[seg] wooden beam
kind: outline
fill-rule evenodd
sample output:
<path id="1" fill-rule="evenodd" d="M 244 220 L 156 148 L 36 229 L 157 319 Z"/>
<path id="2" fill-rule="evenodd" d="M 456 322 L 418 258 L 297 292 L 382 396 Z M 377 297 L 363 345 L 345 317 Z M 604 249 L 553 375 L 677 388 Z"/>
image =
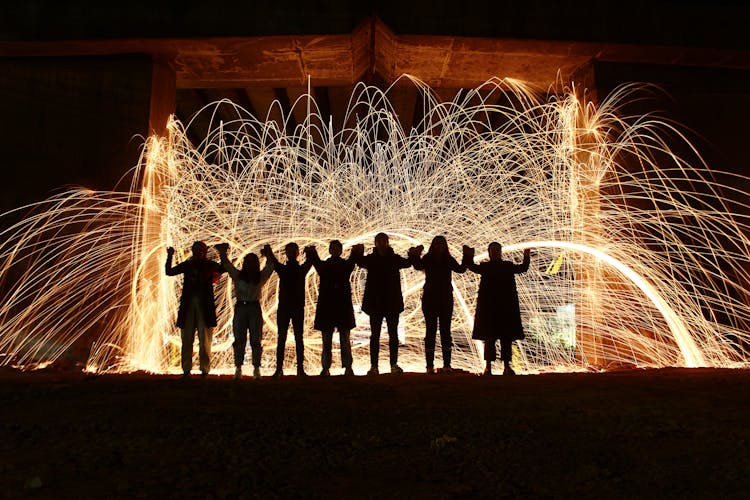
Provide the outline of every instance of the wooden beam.
<path id="1" fill-rule="evenodd" d="M 299 86 L 297 87 L 289 87 L 286 89 L 288 101 L 292 107 L 292 112 L 297 124 L 301 124 L 306 121 L 308 108 L 306 95 L 308 94 L 308 90 L 307 86 Z M 310 91 L 313 101 L 315 98 L 315 93 L 313 88 L 311 86 Z M 315 112 L 314 108 L 310 111 Z"/>
<path id="2" fill-rule="evenodd" d="M 353 127 L 356 123 L 356 117 L 353 113 L 349 118 L 348 123 L 344 124 L 343 120 L 349 104 L 350 97 L 354 87 L 352 84 L 345 86 L 332 86 L 328 88 L 328 98 L 330 113 L 333 117 L 333 124 L 334 130 L 341 130 L 342 126 Z M 328 123 L 328 117 L 324 117 L 326 126 Z"/>
<path id="3" fill-rule="evenodd" d="M 255 87 L 246 89 L 253 107 L 257 113 L 257 118 L 262 122 L 269 120 L 275 120 L 283 130 L 283 115 L 278 106 L 273 104 L 277 97 L 275 89 L 271 87 Z"/>
<path id="4" fill-rule="evenodd" d="M 354 52 L 352 44 L 352 35 L 328 35 L 324 36 L 283 36 L 202 40 L 193 44 L 184 41 L 175 58 L 174 64 L 180 87 L 227 86 L 231 87 L 253 85 L 275 87 L 281 87 L 305 85 L 309 76 L 319 85 L 328 85 L 344 82 L 349 83 L 358 78 L 362 68 L 355 69 Z"/>
<path id="5" fill-rule="evenodd" d="M 598 99 L 595 66 L 593 59 L 591 59 L 571 72 L 570 80 L 575 86 L 575 91 L 579 98 L 585 98 L 585 100 L 597 103 Z"/>
<path id="6" fill-rule="evenodd" d="M 234 100 L 251 115 L 256 116 L 257 115 L 245 89 L 234 89 Z"/>
<path id="7" fill-rule="evenodd" d="M 566 80 L 588 61 L 696 66 L 748 70 L 750 66 L 750 51 L 688 47 L 662 46 L 553 40 L 501 39 L 424 35 L 396 35 L 381 21 L 369 18 L 349 34 L 289 36 L 89 40 L 73 41 L 0 41 L 0 57 L 74 56 L 146 53 L 170 65 L 175 74 L 177 88 L 240 88 L 257 86 L 271 88 L 305 86 L 309 74 L 315 86 L 346 86 L 369 77 L 375 71 L 389 84 L 404 73 L 412 74 L 434 87 L 475 87 L 491 76 L 510 77 L 544 86 L 554 83 L 559 73 Z"/>
<path id="8" fill-rule="evenodd" d="M 418 100 L 418 90 L 414 85 L 392 86 L 388 93 L 388 99 L 393 107 L 397 117 L 405 134 L 408 136 L 413 125 L 413 121 L 416 104 Z"/>
<path id="9" fill-rule="evenodd" d="M 289 134 L 293 133 L 297 123 L 294 115 L 291 109 L 291 104 L 285 88 L 274 88 L 274 92 L 279 106 L 283 114 L 286 125 L 286 132 Z"/>
<path id="10" fill-rule="evenodd" d="M 176 85 L 175 73 L 167 64 L 162 61 L 157 60 L 152 63 L 152 72 L 150 102 L 149 107 L 149 121 L 148 126 L 149 134 L 153 134 L 163 136 L 167 135 L 167 125 L 170 115 L 175 113 L 176 105 L 175 101 Z"/>
<path id="11" fill-rule="evenodd" d="M 181 121 L 183 125 L 187 126 L 197 111 L 202 108 L 205 103 L 199 95 L 197 90 L 191 89 L 184 89 L 176 92 L 176 110 L 177 118 Z M 206 135 L 207 127 L 207 122 L 201 126 L 196 123 L 192 126 L 186 129 L 188 138 L 194 146 L 198 146 Z"/>
<path id="12" fill-rule="evenodd" d="M 436 88 L 433 88 L 433 90 L 437 96 L 439 101 L 443 103 L 453 101 L 456 96 L 461 89 L 460 87 L 440 87 Z"/>

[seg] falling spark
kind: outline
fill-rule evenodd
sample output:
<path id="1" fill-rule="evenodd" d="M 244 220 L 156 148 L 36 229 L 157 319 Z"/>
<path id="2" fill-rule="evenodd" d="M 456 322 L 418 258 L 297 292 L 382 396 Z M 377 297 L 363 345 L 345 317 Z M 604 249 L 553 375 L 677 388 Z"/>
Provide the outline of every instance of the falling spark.
<path id="1" fill-rule="evenodd" d="M 168 245 L 177 248 L 176 262 L 186 258 L 192 241 L 229 242 L 234 260 L 269 243 L 279 255 L 286 242 L 317 246 L 323 255 L 331 238 L 341 240 L 346 250 L 357 243 L 371 244 L 375 233 L 387 232 L 398 254 L 419 243 L 427 246 L 434 235 L 446 235 L 452 254 L 459 258 L 462 244 L 478 248 L 478 261 L 490 241 L 501 241 L 505 258 L 518 261 L 524 248 L 534 248 L 530 271 L 516 277 L 527 338 L 516 345 L 518 367 L 527 372 L 632 366 L 739 366 L 748 362 L 748 234 L 746 194 L 734 187 L 749 179 L 708 169 L 695 151 L 691 163 L 672 152 L 669 144 L 691 147 L 678 128 L 652 116 L 621 116 L 620 110 L 643 89 L 632 85 L 621 87 L 596 107 L 568 89 L 543 94 L 512 80 L 493 80 L 448 102 L 440 102 L 425 84 L 410 78 L 424 100 L 423 120 L 404 131 L 385 91 L 363 85 L 355 87 L 344 121 L 335 127 L 307 94 L 293 105 L 306 107 L 307 118 L 290 131 L 291 112 L 283 122 L 261 121 L 227 100 L 208 105 L 187 125 L 171 119 L 167 137 L 148 137 L 129 193 L 72 190 L 30 208 L 34 213 L 3 231 L 0 258 L 4 280 L 0 320 L 0 363 L 34 367 L 60 359 L 78 339 L 95 337 L 87 368 L 100 371 L 179 372 L 179 333 L 174 324 L 181 280 L 164 276 L 163 263 Z M 476 373 L 482 369 L 481 351 L 471 337 L 478 275 L 454 275 L 454 366 Z M 424 274 L 409 268 L 401 272 L 406 306 L 401 319 L 401 359 L 408 370 L 422 371 L 424 326 L 419 300 Z M 225 278 L 217 287 L 219 323 L 214 333 L 214 366 L 220 371 L 231 368 L 231 283 Z M 264 315 L 263 368 L 271 369 L 275 355 L 276 277 L 267 284 L 261 299 Z M 313 272 L 308 276 L 305 337 L 307 367 L 319 366 L 320 334 L 312 329 L 318 276 Z M 353 339 L 356 371 L 368 368 L 369 318 L 358 313 Z M 198 129 L 201 118 L 211 122 L 201 144 L 191 144 L 186 131 Z M 352 276 L 354 302 L 359 306 L 366 274 L 358 269 Z"/>

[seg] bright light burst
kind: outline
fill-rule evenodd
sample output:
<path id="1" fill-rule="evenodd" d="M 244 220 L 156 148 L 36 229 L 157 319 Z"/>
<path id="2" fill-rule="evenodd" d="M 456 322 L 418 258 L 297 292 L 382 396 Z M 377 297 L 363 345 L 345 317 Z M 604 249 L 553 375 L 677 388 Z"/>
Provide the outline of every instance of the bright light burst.
<path id="1" fill-rule="evenodd" d="M 690 145 L 674 126 L 650 116 L 622 117 L 618 111 L 643 88 L 624 85 L 597 107 L 570 92 L 538 93 L 513 80 L 494 80 L 441 104 L 429 88 L 417 80 L 404 78 L 396 84 L 416 84 L 424 101 L 423 120 L 410 130 L 403 130 L 385 92 L 361 84 L 354 90 L 344 122 L 336 125 L 320 114 L 313 99 L 305 95 L 294 104 L 307 108 L 307 120 L 288 133 L 290 114 L 284 123 L 259 121 L 229 101 L 214 103 L 200 112 L 212 120 L 204 141 L 191 145 L 186 130 L 196 125 L 170 121 L 168 138 L 149 137 L 130 193 L 71 191 L 38 205 L 34 214 L 4 231 L 0 260 L 6 281 L 0 315 L 2 364 L 28 365 L 57 359 L 87 331 L 98 334 L 88 363 L 91 370 L 179 371 L 179 331 L 173 326 L 181 280 L 163 275 L 166 246 L 178 248 L 177 261 L 184 259 L 192 241 L 229 242 L 233 259 L 270 243 L 278 254 L 288 241 L 317 245 L 322 256 L 331 238 L 341 239 L 346 249 L 357 243 L 371 244 L 374 233 L 386 231 L 398 253 L 443 233 L 457 259 L 464 243 L 478 248 L 479 260 L 489 241 L 503 242 L 505 257 L 519 261 L 522 248 L 536 248 L 529 272 L 517 278 L 527 339 L 517 344 L 517 362 L 525 372 L 619 366 L 732 366 L 748 362 L 748 233 L 746 197 L 729 182 L 719 183 L 698 157 L 690 163 L 671 152 L 668 144 Z M 478 277 L 469 272 L 455 276 L 454 366 L 476 372 L 482 367 L 480 352 L 470 338 Z M 401 358 L 406 369 L 422 371 L 424 326 L 419 301 L 423 274 L 412 269 L 402 271 L 405 295 Z M 225 278 L 218 287 L 219 325 L 214 332 L 214 367 L 231 367 L 231 283 Z M 263 366 L 271 367 L 275 358 L 275 278 L 271 279 L 261 300 L 265 317 Z M 317 280 L 314 270 L 309 276 L 306 321 L 306 366 L 319 367 L 320 335 L 312 329 Z M 355 371 L 368 366 L 368 318 L 360 314 L 354 336 Z M 355 303 L 361 299 L 365 273 L 357 270 L 353 276 Z M 236 119 L 220 122 L 218 108 L 228 108 Z"/>

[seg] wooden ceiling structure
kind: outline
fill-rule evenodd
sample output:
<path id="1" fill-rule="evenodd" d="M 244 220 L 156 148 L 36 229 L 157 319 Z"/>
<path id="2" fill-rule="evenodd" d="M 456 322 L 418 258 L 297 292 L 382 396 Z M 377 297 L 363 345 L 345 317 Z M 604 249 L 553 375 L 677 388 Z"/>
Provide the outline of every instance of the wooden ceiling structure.
<path id="1" fill-rule="evenodd" d="M 595 91 L 597 62 L 672 65 L 749 70 L 750 52 L 739 50 L 615 43 L 592 41 L 571 41 L 397 34 L 375 16 L 360 23 L 350 34 L 254 36 L 248 37 L 166 38 L 41 41 L 0 41 L 0 54 L 16 57 L 145 54 L 154 60 L 151 107 L 152 129 L 158 131 L 165 116 L 174 112 L 183 121 L 209 102 L 224 98 L 232 100 L 264 120 L 273 101 L 277 101 L 298 123 L 304 119 L 304 108 L 291 109 L 292 103 L 308 91 L 308 81 L 322 114 L 342 118 L 352 90 L 358 81 L 386 88 L 405 74 L 413 75 L 428 84 L 442 100 L 451 100 L 461 89 L 477 87 L 491 77 L 518 79 L 544 89 L 558 81 L 571 82 Z M 421 101 L 414 85 L 398 84 L 390 92 L 390 99 L 404 126 L 408 127 L 419 113 Z"/>

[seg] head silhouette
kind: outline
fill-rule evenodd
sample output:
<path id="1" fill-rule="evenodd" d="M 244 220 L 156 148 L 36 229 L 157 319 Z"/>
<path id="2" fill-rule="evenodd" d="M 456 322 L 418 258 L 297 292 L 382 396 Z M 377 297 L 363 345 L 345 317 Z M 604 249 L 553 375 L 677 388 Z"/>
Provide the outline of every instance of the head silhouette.
<path id="1" fill-rule="evenodd" d="M 250 283 L 257 283 L 260 276 L 260 264 L 258 256 L 254 253 L 248 253 L 243 259 L 242 268 L 240 271 L 240 279 Z"/>
<path id="2" fill-rule="evenodd" d="M 341 256 L 341 255 L 343 251 L 342 243 L 338 240 L 332 240 L 329 244 L 329 253 L 331 256 L 336 258 Z"/>
<path id="3" fill-rule="evenodd" d="M 488 255 L 490 260 L 500 260 L 502 257 L 502 245 L 497 242 L 491 242 L 488 247 Z"/>
<path id="4" fill-rule="evenodd" d="M 449 251 L 447 241 L 445 237 L 440 235 L 434 237 L 430 245 L 428 252 L 430 255 L 437 256 L 445 256 L 449 254 Z"/>
<path id="5" fill-rule="evenodd" d="M 207 256 L 208 246 L 202 241 L 195 241 L 192 246 L 192 254 L 194 259 L 201 260 L 205 260 Z"/>
<path id="6" fill-rule="evenodd" d="M 376 235 L 374 239 L 375 248 L 379 254 L 383 255 L 387 252 L 390 247 L 389 242 L 389 238 L 387 234 L 381 232 Z"/>
<path id="7" fill-rule="evenodd" d="M 285 252 L 286 256 L 289 261 L 296 261 L 299 255 L 299 247 L 297 243 L 292 242 L 285 244 Z"/>
<path id="8" fill-rule="evenodd" d="M 248 253 L 243 259 L 242 269 L 247 270 L 251 272 L 260 271 L 260 265 L 258 256 L 254 253 Z"/>

